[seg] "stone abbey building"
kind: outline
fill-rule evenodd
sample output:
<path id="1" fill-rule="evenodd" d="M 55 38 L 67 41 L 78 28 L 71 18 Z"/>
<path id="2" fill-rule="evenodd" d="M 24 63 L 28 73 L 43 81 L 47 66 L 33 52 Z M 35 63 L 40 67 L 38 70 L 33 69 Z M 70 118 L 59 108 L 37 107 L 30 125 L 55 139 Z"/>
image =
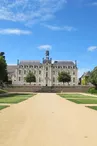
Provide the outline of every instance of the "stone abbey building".
<path id="1" fill-rule="evenodd" d="M 45 56 L 46 56 L 45 59 L 43 57 L 43 62 L 37 61 L 31 60 L 33 61 L 17 61 L 17 65 L 8 65 L 8 74 L 9 80 L 12 80 L 12 84 L 15 85 L 25 85 L 29 83 L 26 83 L 25 78 L 29 71 L 33 72 L 34 73 L 36 78 L 36 82 L 30 84 L 37 86 L 61 86 L 64 84 L 59 82 L 58 81 L 58 73 L 62 71 L 64 71 L 70 73 L 71 77 L 71 82 L 68 84 L 72 86 L 74 85 L 78 85 L 78 78 L 77 73 L 78 75 L 78 70 L 76 60 L 75 62 L 71 61 L 54 61 L 53 63 L 51 58 L 49 58 L 49 52 L 47 49 Z M 68 85 L 66 82 L 64 85 Z"/>

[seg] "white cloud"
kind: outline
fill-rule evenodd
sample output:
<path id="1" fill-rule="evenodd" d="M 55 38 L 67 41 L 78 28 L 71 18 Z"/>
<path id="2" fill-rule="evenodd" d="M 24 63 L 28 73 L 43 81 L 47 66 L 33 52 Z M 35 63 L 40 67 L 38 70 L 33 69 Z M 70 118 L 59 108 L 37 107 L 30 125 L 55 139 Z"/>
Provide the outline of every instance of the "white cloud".
<path id="1" fill-rule="evenodd" d="M 86 72 L 90 71 L 90 69 L 88 68 L 79 68 L 78 71 L 78 77 L 80 77 Z"/>
<path id="2" fill-rule="evenodd" d="M 48 50 L 52 49 L 52 46 L 50 45 L 42 45 L 38 47 L 38 49 L 43 50 Z"/>
<path id="3" fill-rule="evenodd" d="M 97 2 L 89 2 L 91 3 L 87 3 L 86 6 L 97 6 Z"/>
<path id="4" fill-rule="evenodd" d="M 0 34 L 5 35 L 11 34 L 18 35 L 28 35 L 32 33 L 31 31 L 25 30 L 15 29 L 11 29 L 7 28 L 9 29 L 0 29 Z"/>
<path id="5" fill-rule="evenodd" d="M 90 46 L 88 49 L 88 51 L 92 51 L 90 52 L 97 50 L 97 46 Z"/>
<path id="6" fill-rule="evenodd" d="M 97 6 L 97 2 L 92 2 L 94 3 L 91 3 L 92 6 Z"/>
<path id="7" fill-rule="evenodd" d="M 47 28 L 52 30 L 55 31 L 70 31 L 68 32 L 72 31 L 76 31 L 77 29 L 71 26 L 62 26 L 64 27 L 52 25 L 42 24 L 43 26 L 47 27 Z"/>
<path id="8" fill-rule="evenodd" d="M 38 21 L 42 22 L 50 19 L 54 17 L 56 12 L 63 8 L 64 6 L 67 2 L 66 0 L 0 0 L 0 20 L 6 20 L 22 22 L 30 24 L 34 23 Z"/>

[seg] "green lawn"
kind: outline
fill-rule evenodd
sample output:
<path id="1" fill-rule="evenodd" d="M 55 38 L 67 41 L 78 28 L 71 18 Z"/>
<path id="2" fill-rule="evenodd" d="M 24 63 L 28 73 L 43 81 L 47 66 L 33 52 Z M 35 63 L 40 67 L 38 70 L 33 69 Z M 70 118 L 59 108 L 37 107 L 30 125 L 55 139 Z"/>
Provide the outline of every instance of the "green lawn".
<path id="1" fill-rule="evenodd" d="M 92 109 L 97 110 L 97 106 L 85 106 Z"/>
<path id="2" fill-rule="evenodd" d="M 22 101 L 26 100 L 31 97 L 35 95 L 36 94 L 8 94 L 10 95 L 5 95 L 1 97 L 0 98 L 0 103 L 9 103 L 9 104 L 22 102 Z"/>
<path id="3" fill-rule="evenodd" d="M 4 109 L 5 108 L 10 107 L 8 106 L 1 106 L 0 104 L 0 110 Z"/>
<path id="4" fill-rule="evenodd" d="M 66 99 L 73 102 L 74 102 L 78 104 L 97 104 L 97 99 L 94 99 L 90 98 L 92 99 L 88 99 L 84 98 L 86 99 Z"/>
<path id="5" fill-rule="evenodd" d="M 89 98 L 97 98 L 97 97 L 89 96 L 87 96 L 79 94 L 57 94 L 60 96 L 64 98 L 68 98 L 66 99 L 71 98 L 86 98 L 84 99 Z"/>

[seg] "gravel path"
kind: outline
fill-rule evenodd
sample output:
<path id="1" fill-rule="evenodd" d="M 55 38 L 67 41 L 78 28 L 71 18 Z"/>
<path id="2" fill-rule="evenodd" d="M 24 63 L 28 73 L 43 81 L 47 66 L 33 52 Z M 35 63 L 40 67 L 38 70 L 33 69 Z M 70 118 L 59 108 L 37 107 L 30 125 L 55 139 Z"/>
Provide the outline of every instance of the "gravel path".
<path id="1" fill-rule="evenodd" d="M 87 108 L 83 106 L 79 106 L 79 105 L 62 98 L 57 95 L 53 93 L 40 93 L 35 96 L 21 103 L 15 105 L 11 105 L 11 107 L 5 109 L 0 111 L 0 146 L 97 146 L 97 111 Z"/>

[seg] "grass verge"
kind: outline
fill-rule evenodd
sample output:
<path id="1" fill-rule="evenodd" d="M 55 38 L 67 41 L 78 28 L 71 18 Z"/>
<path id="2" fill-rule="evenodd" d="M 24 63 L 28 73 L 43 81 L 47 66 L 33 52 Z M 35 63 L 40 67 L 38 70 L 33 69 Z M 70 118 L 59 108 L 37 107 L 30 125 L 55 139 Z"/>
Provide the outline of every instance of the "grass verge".
<path id="1" fill-rule="evenodd" d="M 78 104 L 97 104 L 97 99 L 66 99 L 68 100 Z"/>
<path id="2" fill-rule="evenodd" d="M 97 106 L 85 106 L 92 109 L 97 110 Z"/>
<path id="3" fill-rule="evenodd" d="M 97 97 L 89 96 L 78 94 L 56 94 L 64 98 L 68 98 L 66 99 L 71 98 L 79 98 L 77 99 L 82 98 L 84 99 L 89 98 L 97 98 Z"/>
<path id="4" fill-rule="evenodd" d="M 21 102 L 28 99 L 29 98 L 30 98 L 36 94 L 8 94 L 10 95 L 5 95 L 1 97 L 0 98 L 0 103 L 7 103 L 12 104 Z"/>
<path id="5" fill-rule="evenodd" d="M 10 107 L 8 106 L 4 106 L 6 105 L 2 106 L 0 104 L 0 110 L 4 109 L 5 108 Z"/>

